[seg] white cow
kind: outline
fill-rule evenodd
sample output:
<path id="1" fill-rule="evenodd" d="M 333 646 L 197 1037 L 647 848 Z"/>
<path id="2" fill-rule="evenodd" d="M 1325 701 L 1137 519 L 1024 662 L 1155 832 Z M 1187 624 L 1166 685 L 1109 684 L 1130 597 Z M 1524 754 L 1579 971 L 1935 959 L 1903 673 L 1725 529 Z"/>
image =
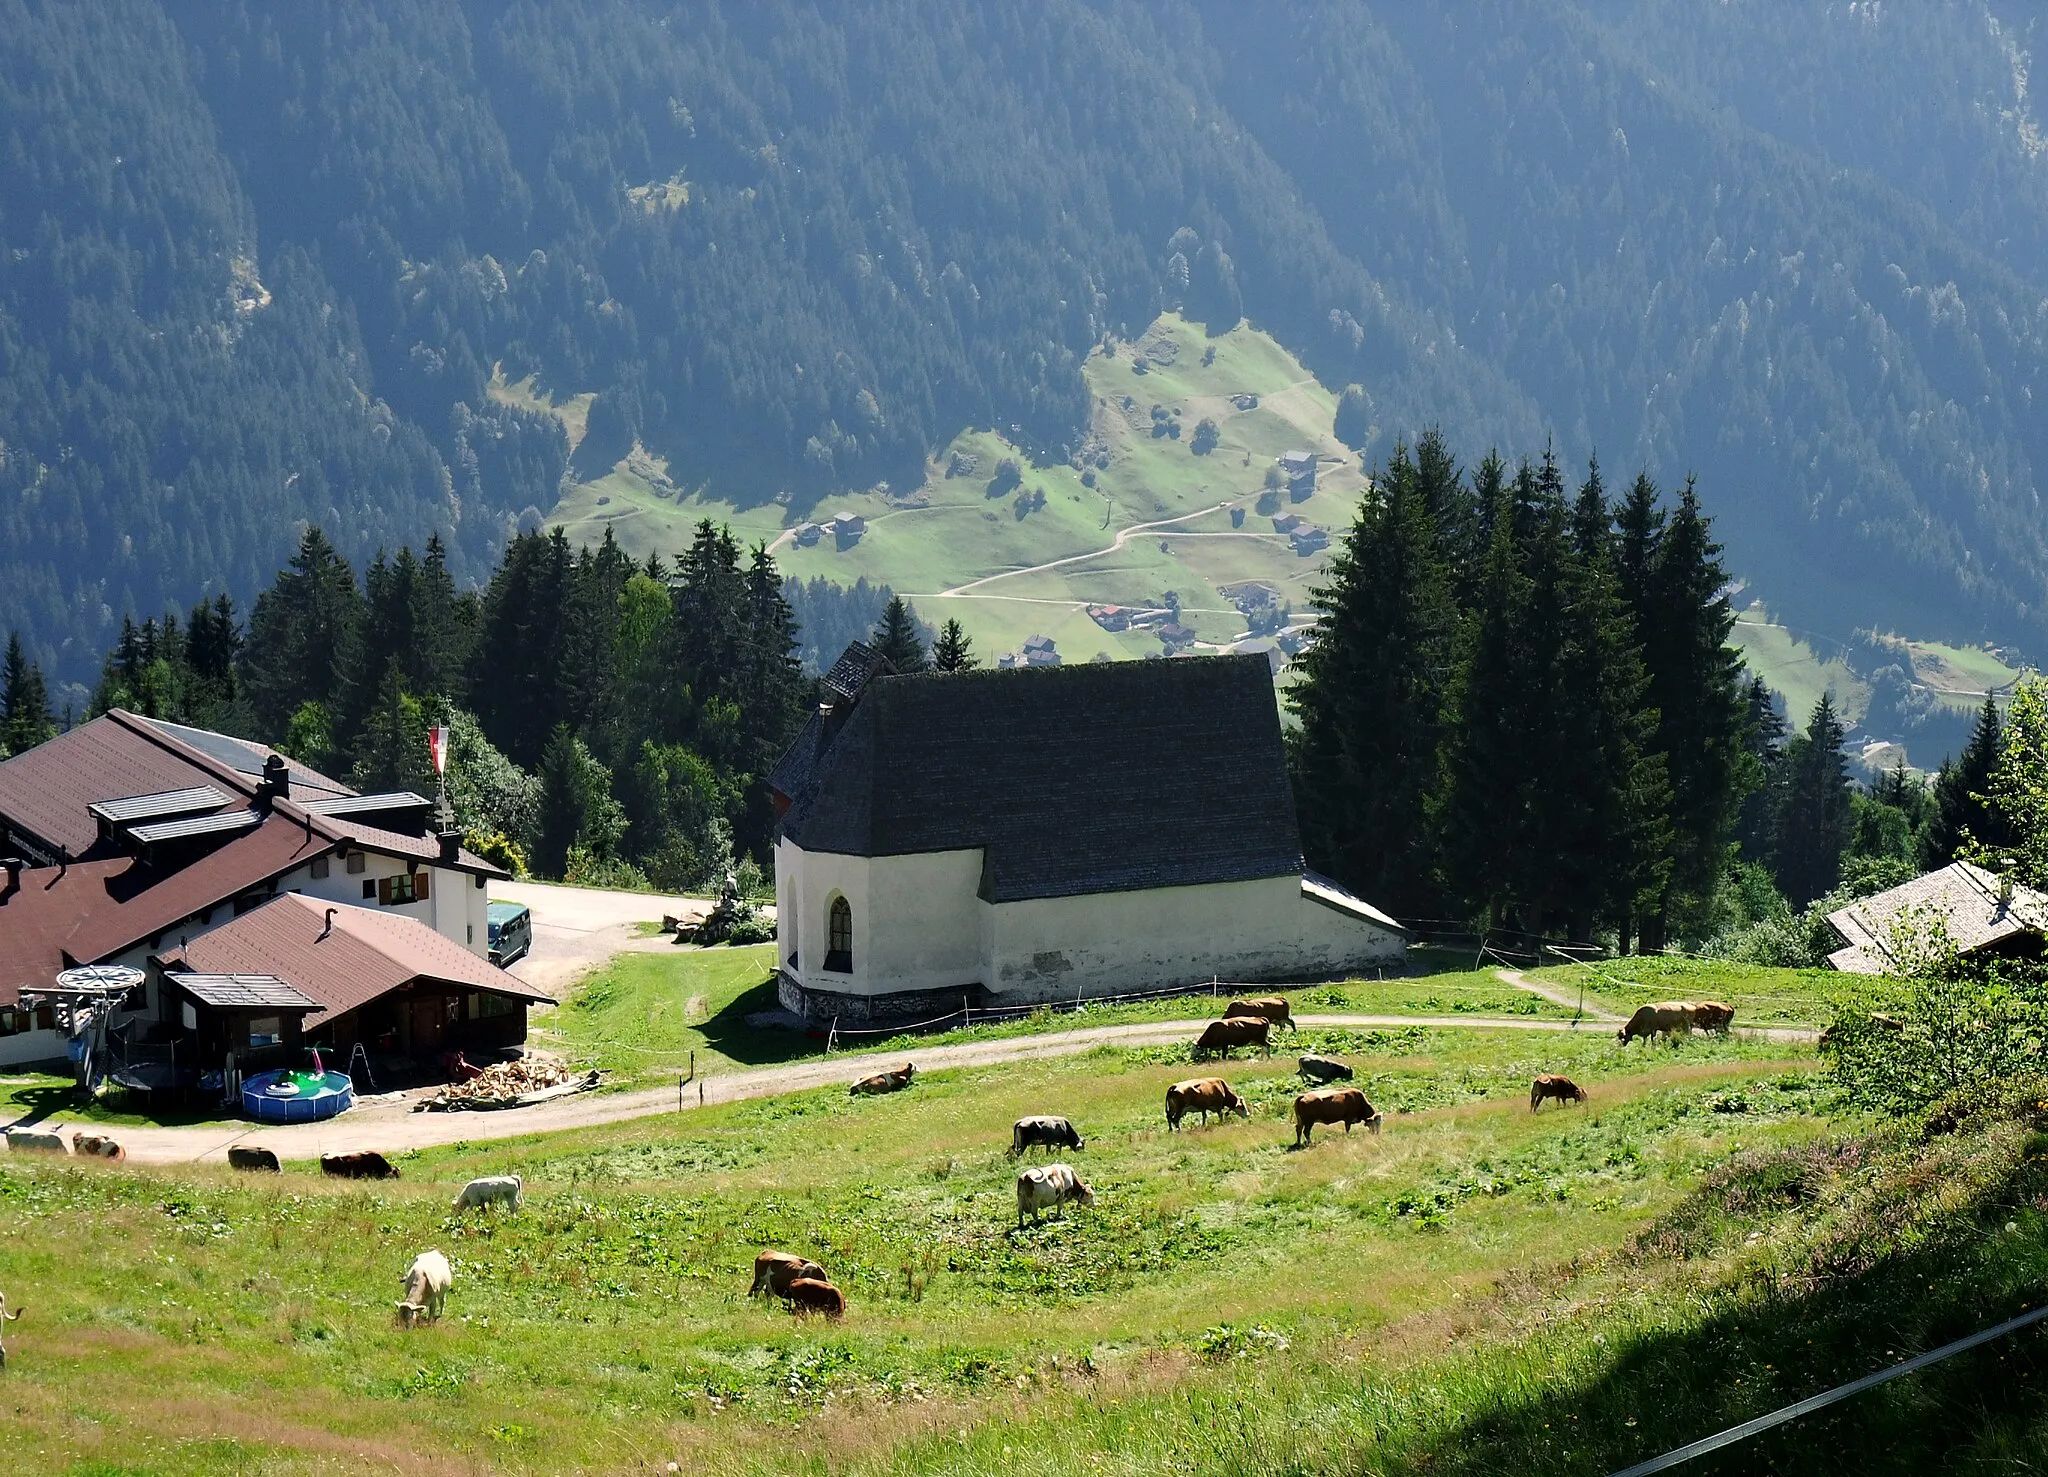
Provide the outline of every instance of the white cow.
<path id="1" fill-rule="evenodd" d="M 5 1135 L 9 1150 L 16 1153 L 39 1152 L 69 1155 L 71 1151 L 60 1132 L 21 1128 L 8 1128 Z"/>
<path id="2" fill-rule="evenodd" d="M 1019 1229 L 1022 1225 L 1028 1212 L 1036 1222 L 1046 1209 L 1059 1208 L 1070 1202 L 1092 1207 L 1094 1200 L 1093 1192 L 1069 1164 L 1056 1163 L 1051 1165 L 1025 1169 L 1019 1172 L 1016 1183 Z"/>
<path id="3" fill-rule="evenodd" d="M 431 1322 L 440 1318 L 452 1280 L 452 1271 L 445 1255 L 437 1249 L 418 1254 L 403 1278 L 406 1297 L 396 1304 L 397 1315 L 402 1326 L 412 1329 L 423 1311 Z"/>
<path id="4" fill-rule="evenodd" d="M 468 1183 L 453 1202 L 453 1210 L 458 1212 L 466 1209 L 483 1208 L 493 1204 L 503 1204 L 516 1213 L 523 1206 L 523 1180 L 518 1174 L 477 1178 Z"/>

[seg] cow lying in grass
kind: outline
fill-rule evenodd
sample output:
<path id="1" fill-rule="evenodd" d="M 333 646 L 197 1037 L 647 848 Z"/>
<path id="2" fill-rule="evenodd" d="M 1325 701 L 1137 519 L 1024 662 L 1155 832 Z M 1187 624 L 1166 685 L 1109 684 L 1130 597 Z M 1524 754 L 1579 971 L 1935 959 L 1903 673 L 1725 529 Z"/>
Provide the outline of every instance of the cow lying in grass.
<path id="1" fill-rule="evenodd" d="M 1010 1153 L 1012 1157 L 1021 1156 L 1027 1149 L 1035 1147 L 1063 1147 L 1079 1150 L 1084 1147 L 1083 1139 L 1069 1120 L 1063 1117 L 1048 1115 L 1037 1115 L 1018 1119 L 1013 1126 L 1013 1139 Z"/>
<path id="2" fill-rule="evenodd" d="M 1566 1076 L 1554 1074 L 1540 1074 L 1533 1080 L 1530 1096 L 1530 1106 L 1533 1113 L 1545 1099 L 1556 1099 L 1562 1104 L 1585 1102 L 1589 1097 L 1588 1092 Z"/>
<path id="3" fill-rule="evenodd" d="M 1326 1083 L 1334 1080 L 1351 1081 L 1355 1073 L 1350 1066 L 1338 1060 L 1309 1052 L 1299 1057 L 1298 1072 L 1304 1078 L 1313 1082 Z"/>
<path id="4" fill-rule="evenodd" d="M 1235 1047 L 1257 1045 L 1269 1058 L 1271 1054 L 1270 1035 L 1272 1026 L 1270 1021 L 1256 1017 L 1230 1017 L 1207 1024 L 1194 1046 L 1194 1055 L 1199 1056 L 1212 1051 L 1226 1057 Z"/>
<path id="5" fill-rule="evenodd" d="M 1284 1025 L 1292 1029 L 1298 1029 L 1292 1019 L 1290 1003 L 1284 998 L 1275 996 L 1231 1001 L 1224 1012 L 1225 1018 L 1261 1018 L 1276 1026 Z"/>
<path id="6" fill-rule="evenodd" d="M 783 1296 L 790 1285 L 800 1280 L 806 1280 L 829 1284 L 828 1276 L 819 1264 L 795 1254 L 764 1249 L 756 1258 L 753 1282 L 748 1293 L 749 1298 L 768 1292 L 775 1296 Z"/>
<path id="7" fill-rule="evenodd" d="M 452 1209 L 457 1212 L 469 1209 L 479 1209 L 501 1204 L 515 1213 L 523 1206 L 523 1179 L 516 1175 L 481 1177 L 467 1183 L 453 1203 Z"/>
<path id="8" fill-rule="evenodd" d="M 17 1321 L 25 1314 L 25 1309 L 18 1309 L 12 1312 L 6 1310 L 4 1293 L 0 1293 L 0 1326 L 7 1322 Z M 4 1340 L 0 1340 L 0 1371 L 4 1371 L 6 1363 L 6 1352 L 4 1344 Z"/>
<path id="9" fill-rule="evenodd" d="M 1036 1223 L 1047 1209 L 1060 1210 L 1070 1202 L 1092 1207 L 1094 1201 L 1093 1192 L 1070 1165 L 1057 1163 L 1019 1171 L 1016 1182 L 1018 1229 L 1023 1229 L 1027 1212 Z"/>
<path id="10" fill-rule="evenodd" d="M 126 1161 L 125 1150 L 113 1139 L 103 1136 L 74 1132 L 72 1143 L 75 1154 L 80 1156 L 104 1158 L 118 1162 Z"/>
<path id="11" fill-rule="evenodd" d="M 323 1174 L 336 1177 L 366 1179 L 396 1179 L 400 1177 L 399 1170 L 377 1151 L 362 1151 L 348 1154 L 323 1154 L 320 1161 Z"/>
<path id="12" fill-rule="evenodd" d="M 1296 1131 L 1295 1147 L 1307 1147 L 1312 1141 L 1313 1127 L 1319 1124 L 1344 1124 L 1347 1136 L 1353 1123 L 1363 1123 L 1374 1133 L 1379 1133 L 1383 1119 L 1366 1098 L 1362 1090 L 1351 1087 L 1306 1092 L 1296 1097 L 1293 1108 Z"/>
<path id="13" fill-rule="evenodd" d="M 437 1249 L 417 1255 L 403 1278 L 405 1297 L 394 1306 L 401 1326 L 413 1329 L 423 1312 L 430 1321 L 438 1320 L 443 1312 L 446 1297 L 452 1285 L 452 1271 L 446 1257 Z"/>
<path id="14" fill-rule="evenodd" d="M 1201 1112 L 1205 1126 L 1211 1112 L 1221 1115 L 1233 1112 L 1244 1118 L 1249 1118 L 1248 1106 L 1222 1078 L 1188 1080 L 1170 1085 L 1165 1097 L 1165 1113 L 1170 1130 L 1177 1130 L 1186 1114 Z"/>
<path id="15" fill-rule="evenodd" d="M 5 1137 L 10 1153 L 47 1153 L 68 1155 L 70 1150 L 60 1132 L 25 1128 L 10 1128 L 5 1131 Z"/>
<path id="16" fill-rule="evenodd" d="M 797 1317 L 819 1312 L 834 1321 L 843 1317 L 846 1305 L 843 1293 L 829 1281 L 811 1278 L 799 1278 L 790 1282 L 778 1294 Z"/>
<path id="17" fill-rule="evenodd" d="M 896 1092 L 907 1088 L 913 1080 L 915 1071 L 914 1064 L 906 1062 L 902 1067 L 874 1074 L 857 1081 L 850 1086 L 850 1095 L 880 1095 Z"/>

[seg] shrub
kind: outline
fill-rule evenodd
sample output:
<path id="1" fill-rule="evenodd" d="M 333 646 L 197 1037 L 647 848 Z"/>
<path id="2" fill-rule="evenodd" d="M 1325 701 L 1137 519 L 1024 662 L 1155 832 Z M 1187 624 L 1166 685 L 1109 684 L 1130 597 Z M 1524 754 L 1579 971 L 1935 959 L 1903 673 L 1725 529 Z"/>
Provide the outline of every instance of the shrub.
<path id="1" fill-rule="evenodd" d="M 1198 424 L 1191 440 L 1190 449 L 1192 453 L 1199 456 L 1208 454 L 1219 444 L 1220 436 L 1214 420 L 1205 417 Z"/>

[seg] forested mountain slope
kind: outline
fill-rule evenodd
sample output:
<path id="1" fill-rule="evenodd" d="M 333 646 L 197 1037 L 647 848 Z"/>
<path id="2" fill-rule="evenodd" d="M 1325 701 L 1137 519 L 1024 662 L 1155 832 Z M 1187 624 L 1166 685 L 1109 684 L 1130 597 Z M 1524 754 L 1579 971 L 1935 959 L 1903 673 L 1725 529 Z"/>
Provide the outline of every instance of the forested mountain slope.
<path id="1" fill-rule="evenodd" d="M 577 463 L 600 471 L 640 441 L 680 484 L 753 505 L 786 492 L 792 522 L 837 492 L 923 476 L 926 455 L 969 425 L 993 426 L 1047 458 L 1076 448 L 1091 408 L 1079 367 L 1104 335 L 1130 336 L 1171 306 L 1220 326 L 1247 314 L 1333 388 L 1357 381 L 1370 399 L 1369 459 L 1433 421 L 1461 445 L 1536 446 L 1709 486 L 1731 565 L 1803 624 L 2040 643 L 2048 547 L 2037 500 L 2048 452 L 2032 399 L 2048 361 L 2048 168 L 2025 89 L 2032 20 L 1991 0 L 1884 4 L 1456 0 L 1250 5 L 1213 0 L 871 0 L 852 6 L 640 0 L 111 0 L 92 6 L 0 0 L 0 613 L 63 678 L 84 678 L 120 619 L 223 588 L 245 600 L 316 521 L 354 558 L 440 528 L 457 573 L 477 574 L 511 529 L 550 510 L 570 453 L 558 423 L 488 395 L 493 369 L 556 397 L 595 393 Z"/>

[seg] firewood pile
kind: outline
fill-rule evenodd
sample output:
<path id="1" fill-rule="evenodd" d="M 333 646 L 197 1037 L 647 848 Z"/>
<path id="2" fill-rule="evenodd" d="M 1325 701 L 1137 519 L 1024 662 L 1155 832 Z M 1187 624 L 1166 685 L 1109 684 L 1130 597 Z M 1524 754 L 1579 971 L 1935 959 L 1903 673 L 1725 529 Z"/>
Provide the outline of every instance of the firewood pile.
<path id="1" fill-rule="evenodd" d="M 446 1110 L 450 1108 L 505 1105 L 528 1094 L 565 1085 L 572 1080 L 572 1073 L 561 1059 L 537 1054 L 530 1054 L 517 1060 L 497 1063 L 483 1068 L 468 1080 L 445 1086 L 424 1105 L 427 1110 Z"/>

